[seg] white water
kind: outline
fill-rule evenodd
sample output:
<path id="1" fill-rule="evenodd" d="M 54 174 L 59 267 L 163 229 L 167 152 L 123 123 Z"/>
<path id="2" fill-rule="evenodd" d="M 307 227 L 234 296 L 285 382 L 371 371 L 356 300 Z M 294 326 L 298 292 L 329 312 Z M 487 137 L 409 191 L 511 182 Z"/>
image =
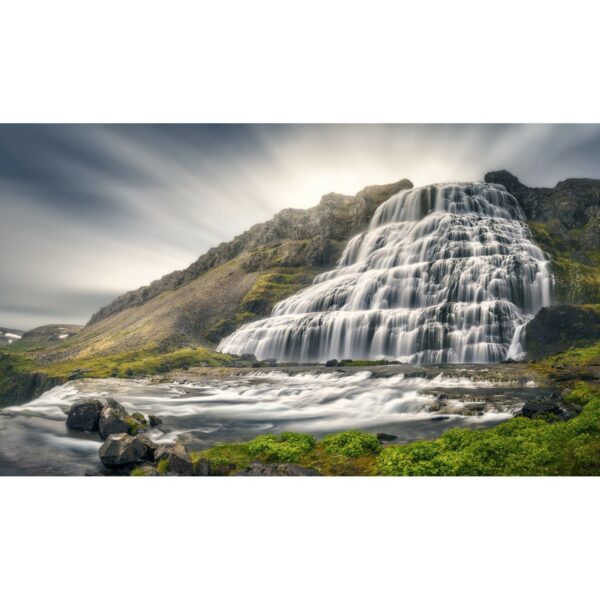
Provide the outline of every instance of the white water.
<path id="1" fill-rule="evenodd" d="M 520 332 L 537 311 L 550 303 L 551 281 L 546 256 L 533 242 L 522 211 L 516 199 L 498 184 L 474 183 L 470 184 L 434 185 L 401 192 L 389 199 L 377 209 L 368 230 L 349 241 L 336 269 L 317 276 L 312 285 L 276 305 L 271 317 L 245 325 L 220 343 L 219 351 L 237 354 L 252 353 L 260 359 L 274 358 L 284 362 L 324 362 L 330 359 L 393 359 L 411 363 L 483 363 L 521 357 Z"/>
<path id="2" fill-rule="evenodd" d="M 433 438 L 452 427 L 487 427 L 510 417 L 522 404 L 516 399 L 507 402 L 486 401 L 485 415 L 465 416 L 460 409 L 466 405 L 458 400 L 448 400 L 447 415 L 429 411 L 437 393 L 434 388 L 490 388 L 497 384 L 464 376 L 406 377 L 401 373 L 386 377 L 375 377 L 369 370 L 350 374 L 337 372 L 288 374 L 275 371 L 190 383 L 179 382 L 155 384 L 149 382 L 112 379 L 73 381 L 44 393 L 41 397 L 25 404 L 0 410 L 0 474 L 80 474 L 99 471 L 98 450 L 102 442 L 98 434 L 69 431 L 65 425 L 66 415 L 72 402 L 91 397 L 103 399 L 111 397 L 120 402 L 130 412 L 138 411 L 160 417 L 164 426 L 150 430 L 150 435 L 156 442 L 171 442 L 186 434 L 201 448 L 222 441 L 238 441 L 252 438 L 261 433 L 284 431 L 302 431 L 320 435 L 339 430 L 356 429 L 394 433 L 402 441 Z M 517 382 L 504 382 L 518 390 Z"/>

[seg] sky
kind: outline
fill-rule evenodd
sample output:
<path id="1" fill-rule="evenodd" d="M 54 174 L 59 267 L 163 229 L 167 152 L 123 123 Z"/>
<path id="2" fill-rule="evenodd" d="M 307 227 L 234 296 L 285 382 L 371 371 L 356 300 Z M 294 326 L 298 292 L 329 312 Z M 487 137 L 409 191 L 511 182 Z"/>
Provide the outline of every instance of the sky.
<path id="1" fill-rule="evenodd" d="M 305 208 L 316 204 L 328 192 L 353 194 L 368 185 L 387 183 L 408 177 L 416 186 L 439 182 L 481 180 L 487 171 L 507 169 L 529 186 L 551 186 L 568 177 L 600 177 L 600 125 L 0 125 L 0 326 L 25 330 L 48 323 L 84 324 L 95 311 L 122 293 L 148 283 L 172 271 L 186 267 L 205 251 L 288 207 Z"/>

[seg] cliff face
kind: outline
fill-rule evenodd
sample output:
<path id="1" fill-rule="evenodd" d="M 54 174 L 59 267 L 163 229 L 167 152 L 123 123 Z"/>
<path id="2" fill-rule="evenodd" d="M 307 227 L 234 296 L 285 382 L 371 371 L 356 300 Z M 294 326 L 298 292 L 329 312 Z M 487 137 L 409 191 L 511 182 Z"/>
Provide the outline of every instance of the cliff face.
<path id="1" fill-rule="evenodd" d="M 535 360 L 574 348 L 579 348 L 598 343 L 600 339 L 600 305 L 556 305 L 541 309 L 533 320 L 528 323 L 526 330 L 526 347 L 528 359 Z"/>
<path id="2" fill-rule="evenodd" d="M 531 188 L 524 185 L 513 175 L 506 171 L 497 171 L 486 174 L 485 181 L 502 184 L 518 199 L 525 212 L 529 222 L 529 226 L 536 241 L 552 258 L 552 267 L 556 282 L 555 291 L 555 301 L 560 304 L 600 303 L 600 180 L 588 179 L 568 179 L 559 183 L 553 188 Z"/>
<path id="3" fill-rule="evenodd" d="M 309 284 L 316 273 L 333 267 L 350 237 L 366 228 L 376 208 L 395 193 L 412 187 L 412 183 L 405 179 L 392 184 L 367 187 L 354 196 L 331 194 L 324 196 L 318 205 L 307 210 L 285 209 L 268 222 L 256 225 L 231 241 L 210 250 L 186 269 L 172 273 L 149 285 L 124 294 L 95 314 L 85 328 L 54 353 L 52 360 L 81 356 L 135 350 L 153 345 L 160 350 L 198 344 L 210 346 L 245 322 L 269 314 L 275 303 Z"/>

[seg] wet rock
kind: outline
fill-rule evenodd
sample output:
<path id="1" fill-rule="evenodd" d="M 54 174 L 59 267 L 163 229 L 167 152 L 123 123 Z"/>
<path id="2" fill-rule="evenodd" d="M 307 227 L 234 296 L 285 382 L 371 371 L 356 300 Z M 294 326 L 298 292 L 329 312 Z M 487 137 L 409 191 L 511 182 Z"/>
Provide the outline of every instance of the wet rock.
<path id="1" fill-rule="evenodd" d="M 377 440 L 383 443 L 392 441 L 398 438 L 398 436 L 391 434 L 390 434 L 382 432 L 376 434 Z"/>
<path id="2" fill-rule="evenodd" d="M 209 476 L 213 474 L 211 471 L 211 462 L 206 459 L 200 459 L 194 467 L 194 474 L 197 476 Z"/>
<path id="3" fill-rule="evenodd" d="M 97 431 L 99 427 L 99 421 L 102 408 L 101 401 L 94 399 L 90 399 L 74 403 L 70 408 L 66 422 L 66 426 L 70 429 L 82 431 Z"/>
<path id="4" fill-rule="evenodd" d="M 316 470 L 305 468 L 295 464 L 281 463 L 283 464 L 266 464 L 258 462 L 254 462 L 249 466 L 236 474 L 239 476 L 321 476 Z"/>
<path id="5" fill-rule="evenodd" d="M 256 356 L 253 354 L 245 353 L 247 354 L 242 354 L 240 357 L 241 360 L 245 361 L 256 362 L 257 360 Z"/>
<path id="6" fill-rule="evenodd" d="M 521 411 L 521 416 L 528 418 L 534 418 L 552 415 L 559 416 L 563 413 L 558 403 L 554 402 L 528 402 L 523 407 Z"/>
<path id="7" fill-rule="evenodd" d="M 162 424 L 162 419 L 154 415 L 149 415 L 148 418 L 149 426 L 152 428 L 156 427 Z"/>
<path id="8" fill-rule="evenodd" d="M 194 467 L 191 459 L 185 448 L 182 444 L 171 444 L 159 445 L 154 452 L 154 457 L 155 463 L 165 459 L 169 462 L 167 469 L 168 473 L 180 475 L 190 476 L 195 474 Z"/>
<path id="9" fill-rule="evenodd" d="M 430 419 L 430 421 L 435 422 L 444 421 L 450 419 L 450 417 L 448 416 L 435 416 Z"/>
<path id="10" fill-rule="evenodd" d="M 100 460 L 105 467 L 112 469 L 130 466 L 147 459 L 150 453 L 150 449 L 149 440 L 143 438 L 143 436 L 131 436 L 125 433 L 110 435 L 100 448 L 99 451 Z"/>
<path id="11" fill-rule="evenodd" d="M 325 364 L 326 367 L 335 367 L 338 365 L 338 361 L 335 359 L 331 359 L 333 360 L 328 360 Z"/>
<path id="12" fill-rule="evenodd" d="M 100 413 L 99 426 L 99 431 L 101 438 L 106 439 L 110 434 L 129 433 L 129 425 L 127 421 L 128 416 L 126 410 L 119 403 L 112 399 L 108 399 L 106 404 Z"/>

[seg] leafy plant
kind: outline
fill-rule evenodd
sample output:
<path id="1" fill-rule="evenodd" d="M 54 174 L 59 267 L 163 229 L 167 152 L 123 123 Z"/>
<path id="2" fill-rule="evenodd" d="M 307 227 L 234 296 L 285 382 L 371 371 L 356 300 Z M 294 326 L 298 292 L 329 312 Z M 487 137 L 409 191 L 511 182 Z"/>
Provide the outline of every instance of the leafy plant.
<path id="1" fill-rule="evenodd" d="M 357 431 L 346 431 L 325 436 L 322 441 L 324 447 L 326 451 L 332 454 L 338 454 L 349 457 L 357 457 L 379 452 L 381 448 L 381 444 L 375 436 L 368 433 Z"/>
<path id="2" fill-rule="evenodd" d="M 300 457 L 313 449 L 316 444 L 315 438 L 308 434 L 288 432 L 277 434 L 269 434 L 261 435 L 248 443 L 248 451 L 253 457 L 266 462 L 294 462 L 300 459 Z"/>

